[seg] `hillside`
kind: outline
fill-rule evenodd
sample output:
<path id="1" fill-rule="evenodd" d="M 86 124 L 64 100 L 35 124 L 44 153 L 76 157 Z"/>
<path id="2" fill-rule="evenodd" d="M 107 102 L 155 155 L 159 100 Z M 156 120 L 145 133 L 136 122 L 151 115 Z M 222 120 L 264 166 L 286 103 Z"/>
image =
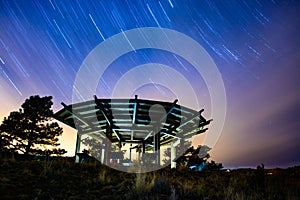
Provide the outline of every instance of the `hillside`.
<path id="1" fill-rule="evenodd" d="M 196 172 L 184 169 L 171 170 L 167 168 L 154 172 L 142 174 L 134 174 L 117 171 L 95 162 L 82 164 L 73 163 L 71 159 L 69 160 L 63 158 L 50 161 L 23 161 L 5 160 L 0 162 L 0 187 L 1 199 L 111 199 L 200 199 L 299 199 L 300 191 L 296 188 L 300 188 L 300 167 L 296 167 L 285 169 L 262 170 L 250 169 L 235 170 L 229 172 L 225 170 L 208 172 Z"/>

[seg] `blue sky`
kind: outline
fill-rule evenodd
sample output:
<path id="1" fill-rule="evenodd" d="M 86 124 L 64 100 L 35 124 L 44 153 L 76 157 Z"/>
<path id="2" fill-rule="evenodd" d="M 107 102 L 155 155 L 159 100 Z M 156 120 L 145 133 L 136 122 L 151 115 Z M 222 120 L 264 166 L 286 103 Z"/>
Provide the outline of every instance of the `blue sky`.
<path id="1" fill-rule="evenodd" d="M 289 166 L 300 164 L 299 146 L 300 142 L 299 128 L 300 104 L 300 67 L 300 32 L 299 13 L 300 3 L 296 1 L 184 1 L 171 0 L 151 1 L 60 1 L 51 0 L 47 1 L 0 1 L 0 118 L 7 116 L 12 110 L 17 110 L 25 99 L 34 94 L 54 96 L 54 111 L 61 109 L 60 102 L 71 103 L 74 81 L 83 61 L 96 46 L 114 35 L 134 28 L 151 27 L 167 28 L 183 33 L 199 43 L 209 54 L 217 66 L 224 82 L 227 99 L 227 113 L 224 127 L 217 143 L 211 153 L 213 159 L 227 166 L 255 166 L 263 162 L 267 166 Z M 127 72 L 137 66 L 148 63 L 160 63 L 174 68 L 188 80 L 196 92 L 199 109 L 203 107 L 210 113 L 210 95 L 203 79 L 195 71 L 192 64 L 181 58 L 164 51 L 147 49 L 141 51 L 131 52 L 119 58 L 108 67 L 97 88 L 97 98 L 110 98 L 115 84 Z M 171 91 L 153 83 L 137 89 L 140 98 L 148 98 L 171 101 L 175 98 Z M 70 148 L 75 141 L 69 129 L 62 143 Z M 195 142 L 199 142 L 201 138 L 196 138 Z M 129 98 L 134 94 L 127 94 Z"/>

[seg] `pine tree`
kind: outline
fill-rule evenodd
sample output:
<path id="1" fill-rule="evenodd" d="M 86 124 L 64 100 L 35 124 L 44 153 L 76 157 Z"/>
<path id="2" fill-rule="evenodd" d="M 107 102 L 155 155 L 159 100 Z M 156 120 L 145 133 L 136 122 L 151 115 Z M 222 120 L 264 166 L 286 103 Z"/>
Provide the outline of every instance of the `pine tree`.
<path id="1" fill-rule="evenodd" d="M 56 122 L 52 122 L 53 112 L 50 108 L 53 104 L 51 96 L 39 97 L 37 94 L 36 96 L 32 96 L 24 102 L 21 106 L 22 108 L 17 111 L 11 112 L 9 116 L 4 118 L 3 122 L 0 126 L 0 132 L 4 135 L 8 137 L 10 142 L 6 147 L 15 151 L 22 152 L 26 155 L 33 155 L 40 154 L 47 151 L 47 154 L 63 154 L 67 152 L 63 149 L 59 149 L 53 148 L 59 145 L 58 141 L 58 137 L 62 134 L 63 130 Z"/>

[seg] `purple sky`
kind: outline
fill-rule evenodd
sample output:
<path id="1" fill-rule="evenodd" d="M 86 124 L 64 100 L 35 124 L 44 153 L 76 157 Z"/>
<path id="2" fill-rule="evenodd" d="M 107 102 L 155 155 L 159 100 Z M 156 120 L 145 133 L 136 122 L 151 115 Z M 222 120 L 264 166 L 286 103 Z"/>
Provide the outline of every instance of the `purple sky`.
<path id="1" fill-rule="evenodd" d="M 224 127 L 219 139 L 211 152 L 213 159 L 227 167 L 249 166 L 254 167 L 263 162 L 268 167 L 286 167 L 300 164 L 300 48 L 300 24 L 300 1 L 225 1 L 188 1 L 183 4 L 176 0 L 146 1 L 54 1 L 7 1 L 0 1 L 0 118 L 7 116 L 12 110 L 17 110 L 25 99 L 34 94 L 53 96 L 55 112 L 61 108 L 60 102 L 72 103 L 72 90 L 76 75 L 83 61 L 96 46 L 114 35 L 131 29 L 145 27 L 162 27 L 182 32 L 196 41 L 207 51 L 216 64 L 223 78 L 227 99 L 227 113 Z M 116 60 L 106 71 L 97 89 L 97 98 L 110 98 L 114 87 L 118 80 L 134 67 L 148 63 L 159 63 L 174 68 L 189 81 L 196 93 L 200 107 L 187 106 L 197 109 L 204 108 L 209 116 L 211 107 L 208 89 L 200 75 L 196 73 L 191 63 L 168 52 L 148 49 L 126 54 Z M 154 83 L 143 86 L 136 91 L 140 98 L 149 98 L 160 100 L 173 101 L 176 94 Z M 74 145 L 74 132 L 69 129 L 65 133 L 62 142 L 72 154 Z M 220 122 L 214 121 L 211 126 Z M 201 140 L 196 138 L 194 142 Z M 129 93 L 128 98 L 133 96 Z"/>

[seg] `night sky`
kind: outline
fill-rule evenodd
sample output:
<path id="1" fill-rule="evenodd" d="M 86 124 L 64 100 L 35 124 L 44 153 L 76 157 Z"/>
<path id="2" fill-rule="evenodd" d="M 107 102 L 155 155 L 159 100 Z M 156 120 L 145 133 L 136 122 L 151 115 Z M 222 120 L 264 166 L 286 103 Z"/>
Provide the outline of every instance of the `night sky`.
<path id="1" fill-rule="evenodd" d="M 86 1 L 82 0 L 72 1 L 21 1 L 1 0 L 0 5 L 0 120 L 14 110 L 17 110 L 25 99 L 34 94 L 53 96 L 55 112 L 62 108 L 61 103 L 71 104 L 75 78 L 84 60 L 97 45 L 115 35 L 131 29 L 147 27 L 157 27 L 170 29 L 183 33 L 199 43 L 210 55 L 222 76 L 226 92 L 227 106 L 226 118 L 223 130 L 211 153 L 213 159 L 227 167 L 254 167 L 261 163 L 268 167 L 286 167 L 300 164 L 300 14 L 300 1 L 189 1 L 171 0 L 149 1 Z M 179 98 L 179 104 L 199 110 L 204 107 L 206 117 L 212 118 L 210 96 L 208 87 L 192 65 L 183 58 L 168 52 L 156 49 L 145 49 L 130 52 L 116 59 L 105 71 L 95 92 L 98 98 L 111 98 L 115 85 L 126 73 L 138 66 L 142 67 L 148 63 L 159 63 L 174 69 L 188 80 L 196 94 L 198 105 L 190 104 L 181 99 L 190 98 L 190 102 L 196 101 L 193 97 L 181 97 L 185 94 L 175 94 L 168 88 L 154 83 L 141 86 L 134 92 L 141 98 L 169 101 Z M 62 142 L 71 155 L 74 150 L 74 131 L 66 128 Z M 141 67 L 140 77 L 147 75 Z M 169 75 L 162 69 L 159 75 Z M 158 74 L 157 65 L 152 74 Z M 220 122 L 214 120 L 211 127 Z M 134 97 L 131 92 L 126 98 Z M 175 82 L 177 77 L 171 77 Z M 194 142 L 200 142 L 199 137 Z"/>

